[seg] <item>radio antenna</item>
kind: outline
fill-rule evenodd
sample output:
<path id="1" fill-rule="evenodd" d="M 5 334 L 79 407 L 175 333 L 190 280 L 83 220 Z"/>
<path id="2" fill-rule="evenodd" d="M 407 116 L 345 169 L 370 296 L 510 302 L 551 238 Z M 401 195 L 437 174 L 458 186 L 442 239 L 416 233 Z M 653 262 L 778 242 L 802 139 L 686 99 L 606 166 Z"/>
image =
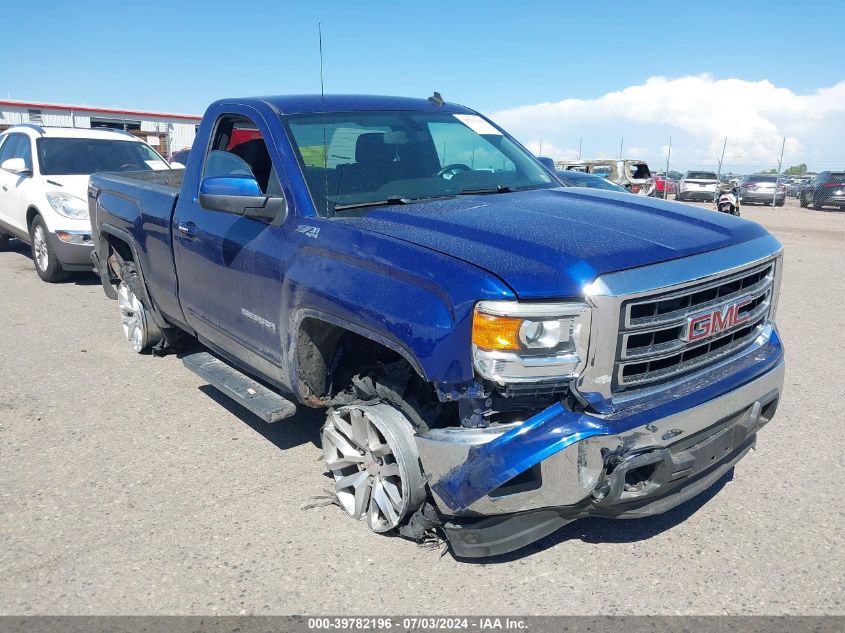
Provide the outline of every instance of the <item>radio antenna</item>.
<path id="1" fill-rule="evenodd" d="M 318 22 L 319 53 L 320 61 L 320 74 L 321 96 L 321 101 L 324 106 L 324 89 L 323 66 L 323 58 L 322 35 L 321 22 Z"/>
<path id="2" fill-rule="evenodd" d="M 321 104 L 321 110 L 323 141 L 323 153 L 324 163 L 323 167 L 324 173 L 324 192 L 327 208 L 328 206 L 328 173 L 327 169 L 328 150 L 326 134 L 325 111 L 324 76 L 323 75 L 323 57 L 322 34 L 321 22 L 318 22 L 318 38 L 319 46 L 320 68 Z"/>

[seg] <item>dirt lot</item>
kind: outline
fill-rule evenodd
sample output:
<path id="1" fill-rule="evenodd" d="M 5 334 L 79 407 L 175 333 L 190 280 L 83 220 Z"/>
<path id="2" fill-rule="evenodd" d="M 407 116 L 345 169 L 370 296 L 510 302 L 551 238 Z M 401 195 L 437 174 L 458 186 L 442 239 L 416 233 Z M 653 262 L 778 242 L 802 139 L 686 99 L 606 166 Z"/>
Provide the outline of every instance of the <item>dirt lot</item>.
<path id="1" fill-rule="evenodd" d="M 311 410 L 271 427 L 217 395 L 173 358 L 132 355 L 119 330 L 115 303 L 105 299 L 93 276 L 79 275 L 72 282 L 52 287 L 39 281 L 24 245 L 0 255 L 0 599 L 1 614 L 230 613 L 434 614 L 441 613 L 490 614 L 694 613 L 817 614 L 845 613 L 845 558 L 841 480 L 844 453 L 842 379 L 845 369 L 845 213 L 810 211 L 790 205 L 781 209 L 747 208 L 743 213 L 767 226 L 786 246 L 786 269 L 778 318 L 789 356 L 785 394 L 776 420 L 762 431 L 757 450 L 738 464 L 733 477 L 666 515 L 635 521 L 583 520 L 518 553 L 486 564 L 460 562 L 403 540 L 369 533 L 333 506 L 305 510 L 301 507 L 327 486 L 317 445 L 321 415 Z"/>

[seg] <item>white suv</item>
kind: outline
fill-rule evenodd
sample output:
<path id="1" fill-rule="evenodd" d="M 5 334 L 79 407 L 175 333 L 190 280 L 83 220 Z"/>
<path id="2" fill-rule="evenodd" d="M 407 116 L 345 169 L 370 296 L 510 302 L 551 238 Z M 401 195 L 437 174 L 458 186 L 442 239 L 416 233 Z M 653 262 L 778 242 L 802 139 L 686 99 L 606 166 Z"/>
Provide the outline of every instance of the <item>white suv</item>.
<path id="1" fill-rule="evenodd" d="M 35 269 L 43 281 L 56 282 L 65 279 L 70 271 L 93 270 L 90 256 L 93 245 L 88 211 L 87 190 L 89 175 L 95 172 L 110 171 L 166 170 L 172 167 L 147 144 L 125 132 L 105 129 L 47 128 L 24 124 L 11 127 L 0 135 L 0 250 L 7 248 L 11 237 L 15 237 L 31 245 Z"/>
<path id="2" fill-rule="evenodd" d="M 703 171 L 687 171 L 678 184 L 676 196 L 677 200 L 682 201 L 686 200 L 715 201 L 715 196 L 719 182 L 717 174 L 713 172 Z"/>

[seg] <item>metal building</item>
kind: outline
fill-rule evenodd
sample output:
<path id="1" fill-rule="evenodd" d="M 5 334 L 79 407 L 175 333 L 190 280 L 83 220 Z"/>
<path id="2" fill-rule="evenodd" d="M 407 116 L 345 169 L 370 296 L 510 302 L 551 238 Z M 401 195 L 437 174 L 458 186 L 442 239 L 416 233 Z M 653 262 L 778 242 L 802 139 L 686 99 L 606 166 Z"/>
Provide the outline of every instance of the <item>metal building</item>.
<path id="1" fill-rule="evenodd" d="M 171 152 L 190 147 L 193 142 L 201 117 L 193 115 L 177 114 L 108 108 L 99 108 L 91 106 L 29 102 L 6 99 L 0 101 L 0 132 L 18 123 L 31 123 L 47 127 L 108 128 L 123 129 L 144 140 L 167 158 Z"/>

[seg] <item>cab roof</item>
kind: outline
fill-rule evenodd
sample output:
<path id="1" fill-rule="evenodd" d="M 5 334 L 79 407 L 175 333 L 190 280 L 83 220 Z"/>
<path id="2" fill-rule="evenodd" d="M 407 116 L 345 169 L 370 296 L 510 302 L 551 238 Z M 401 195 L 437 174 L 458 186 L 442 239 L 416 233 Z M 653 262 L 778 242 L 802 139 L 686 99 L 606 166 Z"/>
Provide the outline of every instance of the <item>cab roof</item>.
<path id="1" fill-rule="evenodd" d="M 439 105 L 435 101 L 425 98 L 413 98 L 390 96 L 333 94 L 322 96 L 318 94 L 307 94 L 305 95 L 287 95 L 256 97 L 245 99 L 223 99 L 223 103 L 255 103 L 263 102 L 283 114 L 333 112 L 377 111 L 417 111 L 463 113 L 473 113 L 473 111 L 461 105 L 445 102 Z"/>

